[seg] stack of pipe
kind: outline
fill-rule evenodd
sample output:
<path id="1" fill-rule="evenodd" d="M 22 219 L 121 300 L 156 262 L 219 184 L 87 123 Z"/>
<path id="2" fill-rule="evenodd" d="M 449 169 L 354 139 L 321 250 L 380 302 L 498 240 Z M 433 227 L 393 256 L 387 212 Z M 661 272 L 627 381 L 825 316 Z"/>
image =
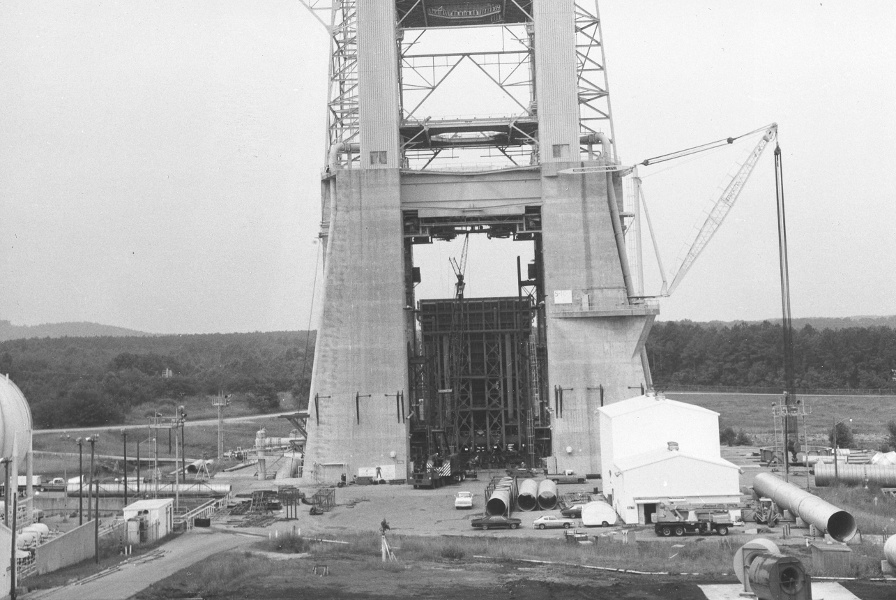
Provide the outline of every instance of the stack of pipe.
<path id="1" fill-rule="evenodd" d="M 540 481 L 538 488 L 537 495 L 539 507 L 543 510 L 553 510 L 558 505 L 557 485 L 554 481 L 547 479 Z"/>
<path id="2" fill-rule="evenodd" d="M 849 513 L 840 509 L 817 497 L 769 473 L 759 473 L 754 480 L 754 489 L 757 494 L 771 498 L 779 508 L 789 510 L 804 521 L 815 526 L 819 530 L 828 534 L 837 541 L 846 542 L 855 535 L 857 528 L 854 517 Z"/>
<path id="3" fill-rule="evenodd" d="M 882 487 L 896 487 L 896 466 L 873 464 L 838 464 L 836 471 L 833 464 L 826 464 L 818 463 L 815 467 L 815 486 L 823 487 L 835 484 L 839 478 L 840 483 L 851 485 L 861 485 L 868 483 Z"/>

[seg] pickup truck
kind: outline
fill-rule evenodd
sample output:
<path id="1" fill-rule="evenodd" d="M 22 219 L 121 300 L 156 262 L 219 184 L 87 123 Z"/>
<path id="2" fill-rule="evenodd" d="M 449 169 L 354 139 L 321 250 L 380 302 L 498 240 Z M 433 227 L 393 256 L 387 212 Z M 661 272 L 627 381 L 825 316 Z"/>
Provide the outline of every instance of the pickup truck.
<path id="1" fill-rule="evenodd" d="M 576 475 L 573 470 L 566 470 L 562 473 L 548 474 L 545 477 L 557 484 L 567 484 L 586 483 L 586 477 Z"/>

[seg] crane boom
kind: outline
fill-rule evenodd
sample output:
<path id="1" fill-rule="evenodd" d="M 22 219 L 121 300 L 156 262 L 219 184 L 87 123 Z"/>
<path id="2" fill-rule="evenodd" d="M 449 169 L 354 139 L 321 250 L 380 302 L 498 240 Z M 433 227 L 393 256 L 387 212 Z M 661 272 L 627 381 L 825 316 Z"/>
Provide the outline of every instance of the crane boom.
<path id="1" fill-rule="evenodd" d="M 728 184 L 693 240 L 689 250 L 674 273 L 671 283 L 665 295 L 671 295 L 718 229 L 743 190 L 758 161 L 768 144 L 777 137 L 777 124 L 772 123 L 766 130 L 764 134 L 743 164 Z"/>

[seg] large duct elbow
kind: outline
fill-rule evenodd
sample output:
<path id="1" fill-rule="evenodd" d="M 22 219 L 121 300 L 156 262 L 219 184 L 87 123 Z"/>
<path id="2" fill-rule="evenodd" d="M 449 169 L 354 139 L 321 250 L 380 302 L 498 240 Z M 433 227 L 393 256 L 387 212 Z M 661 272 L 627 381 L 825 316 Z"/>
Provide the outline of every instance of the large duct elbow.
<path id="1" fill-rule="evenodd" d="M 585 135 L 580 137 L 580 144 L 591 146 L 596 143 L 601 145 L 602 149 L 602 155 L 606 158 L 612 161 L 615 161 L 615 156 L 613 152 L 613 146 L 609 137 L 605 134 L 601 132 L 597 132 Z"/>
<path id="2" fill-rule="evenodd" d="M 857 528 L 854 517 L 849 513 L 769 473 L 759 473 L 754 480 L 754 489 L 757 494 L 771 498 L 780 508 L 789 510 L 804 521 L 813 525 L 821 531 L 828 534 L 837 541 L 846 542 L 855 535 Z"/>
<path id="3" fill-rule="evenodd" d="M 508 514 L 511 506 L 511 492 L 510 488 L 500 488 L 494 490 L 487 502 L 486 507 L 486 513 L 491 516 L 498 516 Z"/>
<path id="4" fill-rule="evenodd" d="M 344 142 L 340 142 L 330 146 L 328 154 L 327 167 L 328 171 L 332 172 L 337 168 L 339 155 L 344 153 L 359 152 L 361 147 L 357 144 L 353 144 Z"/>

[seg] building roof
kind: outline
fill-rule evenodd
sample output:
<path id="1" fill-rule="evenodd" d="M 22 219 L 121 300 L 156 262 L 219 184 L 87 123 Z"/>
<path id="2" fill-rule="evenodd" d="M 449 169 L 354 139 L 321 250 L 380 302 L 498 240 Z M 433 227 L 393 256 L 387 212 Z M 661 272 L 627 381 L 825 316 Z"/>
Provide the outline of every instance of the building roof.
<path id="1" fill-rule="evenodd" d="M 150 510 L 162 508 L 173 503 L 173 498 L 166 498 L 164 499 L 148 499 L 140 500 L 129 505 L 123 508 L 124 511 L 139 510 Z"/>
<path id="2" fill-rule="evenodd" d="M 602 414 L 612 418 L 637 412 L 652 409 L 661 406 L 671 407 L 719 416 L 719 413 L 696 405 L 669 399 L 659 395 L 643 395 L 607 405 L 598 409 Z"/>
<path id="3" fill-rule="evenodd" d="M 718 457 L 701 456 L 677 450 L 670 450 L 666 448 L 662 448 L 635 455 L 628 456 L 614 460 L 614 465 L 616 470 L 624 472 L 634 470 L 649 465 L 670 460 L 681 459 L 685 459 L 694 460 L 720 466 L 727 467 L 739 470 L 739 467 L 728 461 Z"/>

